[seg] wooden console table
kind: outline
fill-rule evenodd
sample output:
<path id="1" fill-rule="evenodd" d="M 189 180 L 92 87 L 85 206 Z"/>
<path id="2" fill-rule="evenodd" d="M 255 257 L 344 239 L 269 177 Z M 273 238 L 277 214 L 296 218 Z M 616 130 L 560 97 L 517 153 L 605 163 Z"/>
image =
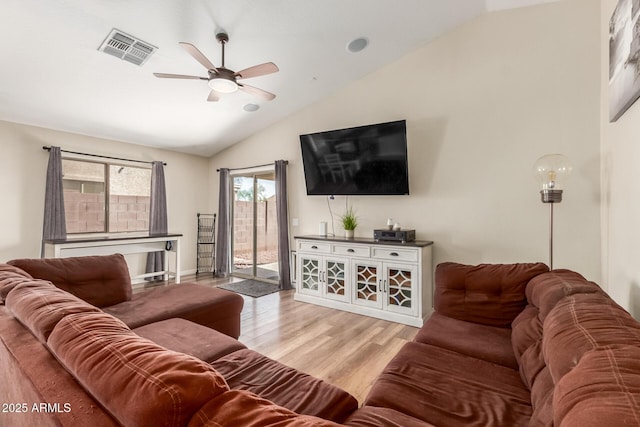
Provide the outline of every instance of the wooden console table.
<path id="1" fill-rule="evenodd" d="M 176 283 L 180 283 L 180 238 L 183 234 L 171 234 L 152 235 L 146 234 L 132 234 L 85 238 L 71 238 L 64 240 L 44 240 L 44 258 L 54 258 L 99 255 L 108 255 L 118 253 L 125 255 L 163 251 L 165 270 L 137 275 L 131 279 L 142 279 L 155 276 L 163 275 L 165 281 L 174 276 Z M 168 255 L 171 251 L 175 256 L 175 271 L 169 271 Z"/>
<path id="2" fill-rule="evenodd" d="M 348 239 L 337 237 L 305 236 L 296 236 L 296 255 L 297 285 L 294 299 L 300 301 L 420 327 L 432 311 L 432 249 L 433 241 L 398 242 L 386 242 L 365 238 Z"/>

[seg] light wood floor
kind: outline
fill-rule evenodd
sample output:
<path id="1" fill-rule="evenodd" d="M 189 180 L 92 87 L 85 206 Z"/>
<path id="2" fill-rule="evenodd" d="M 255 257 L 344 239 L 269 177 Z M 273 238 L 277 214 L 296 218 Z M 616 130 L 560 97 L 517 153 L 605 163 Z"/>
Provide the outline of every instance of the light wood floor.
<path id="1" fill-rule="evenodd" d="M 279 292 L 258 298 L 244 297 L 245 303 L 242 313 L 240 341 L 248 347 L 278 361 L 331 383 L 347 391 L 362 403 L 377 375 L 406 342 L 411 341 L 417 333 L 417 328 L 295 301 L 292 290 Z M 235 279 L 214 279 L 209 274 L 183 276 L 182 282 L 196 282 L 204 285 L 217 286 Z"/>

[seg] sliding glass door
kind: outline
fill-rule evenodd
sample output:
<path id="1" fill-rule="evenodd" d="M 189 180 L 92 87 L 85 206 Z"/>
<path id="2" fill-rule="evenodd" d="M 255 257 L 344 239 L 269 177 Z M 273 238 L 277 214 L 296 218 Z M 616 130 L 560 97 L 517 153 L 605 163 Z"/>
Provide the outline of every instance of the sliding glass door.
<path id="1" fill-rule="evenodd" d="M 275 174 L 273 170 L 249 173 L 245 172 L 232 175 L 233 194 L 232 215 L 232 274 L 235 276 L 274 283 L 279 283 L 278 262 L 278 233 L 276 215 L 275 188 Z"/>

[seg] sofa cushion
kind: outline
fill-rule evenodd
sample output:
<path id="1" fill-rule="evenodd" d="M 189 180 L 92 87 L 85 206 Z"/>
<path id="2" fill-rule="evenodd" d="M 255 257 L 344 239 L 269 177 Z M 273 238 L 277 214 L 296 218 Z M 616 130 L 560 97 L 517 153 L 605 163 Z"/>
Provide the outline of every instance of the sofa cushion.
<path id="1" fill-rule="evenodd" d="M 27 329 L 14 318 L 4 306 L 0 306 L 0 360 L 2 376 L 0 387 L 0 403 L 28 403 L 28 412 L 0 412 L 0 425 L 7 427 L 18 426 L 42 427 L 47 426 L 76 426 L 115 427 L 120 425 L 108 414 L 60 364 L 46 347 Z M 33 405 L 48 402 L 58 405 L 55 411 L 46 412 L 32 411 Z"/>
<path id="2" fill-rule="evenodd" d="M 623 426 L 640 424 L 640 347 L 619 345 L 588 352 L 581 359 L 577 366 L 557 383 L 553 401 L 554 421 L 556 426 Z"/>
<path id="3" fill-rule="evenodd" d="M 182 318 L 219 331 L 237 339 L 240 334 L 240 315 L 245 300 L 239 295 L 233 292 L 201 285 L 189 283 L 182 283 L 177 285 L 161 286 L 134 294 L 130 300 L 110 307 L 105 307 L 104 311 L 117 317 L 131 328 L 136 328 L 150 323 L 173 318 Z"/>
<path id="4" fill-rule="evenodd" d="M 344 423 L 346 426 L 355 427 L 435 427 L 433 424 L 422 421 L 392 409 L 370 406 L 366 406 L 359 409 L 350 416 Z"/>
<path id="5" fill-rule="evenodd" d="M 10 261 L 8 264 L 21 268 L 35 278 L 51 281 L 54 285 L 97 307 L 104 307 L 120 303 L 131 298 L 132 291 L 130 277 L 126 261 L 122 254 L 103 256 L 90 256 L 67 258 L 29 259 L 18 259 Z"/>
<path id="6" fill-rule="evenodd" d="M 562 298 L 575 294 L 586 293 L 604 293 L 597 284 L 587 281 L 583 276 L 576 272 L 568 270 L 554 270 L 535 277 L 528 283 L 525 291 L 529 304 L 537 307 L 540 311 L 540 318 L 543 322 L 547 315 Z"/>
<path id="7" fill-rule="evenodd" d="M 328 383 L 287 366 L 249 349 L 245 349 L 233 353 L 215 361 L 211 365 L 223 376 L 231 389 L 247 390 L 299 414 L 311 415 L 337 422 L 341 422 L 359 406 L 357 400 L 346 392 Z"/>
<path id="8" fill-rule="evenodd" d="M 133 332 L 158 344 L 170 350 L 188 354 L 206 362 L 211 362 L 221 357 L 246 347 L 235 339 L 213 329 L 182 319 L 175 318 L 157 322 L 133 329 Z"/>
<path id="9" fill-rule="evenodd" d="M 531 392 L 532 414 L 530 422 L 530 427 L 537 426 L 553 427 L 553 399 L 555 386 L 548 368 L 544 367 L 536 376 L 535 380 L 531 388 Z"/>
<path id="10" fill-rule="evenodd" d="M 615 343 L 638 342 L 637 330 L 638 324 L 594 283 L 588 281 L 578 273 L 567 270 L 555 270 L 535 277 L 527 284 L 526 293 L 530 304 L 513 322 L 512 339 L 515 353 L 520 363 L 520 372 L 524 382 L 530 388 L 533 411 L 531 419 L 531 426 L 554 426 L 554 419 L 556 384 L 575 371 L 585 356 L 594 350 Z M 568 425 L 584 425 L 581 422 L 574 424 L 570 421 Z"/>
<path id="11" fill-rule="evenodd" d="M 433 313 L 420 330 L 413 341 L 445 348 L 466 355 L 515 369 L 519 368 L 514 356 L 511 344 L 511 329 L 484 325 L 464 321 L 444 316 L 438 313 Z"/>
<path id="12" fill-rule="evenodd" d="M 105 313 L 79 313 L 66 316 L 55 327 L 48 340 L 48 346 L 63 366 L 122 424 L 128 426 L 184 426 L 195 413 L 208 401 L 228 389 L 223 377 L 206 363 L 187 355 L 167 350 L 133 333 L 120 321 Z"/>
<path id="13" fill-rule="evenodd" d="M 538 275 L 548 271 L 548 267 L 541 263 L 517 264 L 483 264 L 474 266 L 448 262 L 437 265 L 435 275 L 436 287 L 434 295 L 434 305 L 435 311 L 447 316 L 466 321 L 493 326 L 508 327 L 514 319 L 526 306 L 525 287 L 529 280 Z"/>
<path id="14" fill-rule="evenodd" d="M 640 346 L 640 325 L 625 311 L 604 294 L 593 294 L 576 294 L 562 299 L 547 316 L 544 322 L 544 333 L 542 343 L 542 349 L 545 361 L 556 384 L 567 373 L 574 368 L 586 352 L 606 346 L 624 343 L 624 344 Z"/>
<path id="15" fill-rule="evenodd" d="M 6 305 L 10 312 L 38 338 L 41 342 L 45 342 L 56 325 L 61 319 L 70 314 L 88 312 L 101 312 L 98 308 L 93 306 L 46 281 L 31 279 L 31 281 L 23 283 L 15 287 L 7 296 Z"/>
<path id="16" fill-rule="evenodd" d="M 542 350 L 542 338 L 533 345 L 528 348 L 522 355 L 520 362 L 520 373 L 524 384 L 531 390 L 533 386 L 537 376 L 546 366 L 546 362 Z"/>
<path id="17" fill-rule="evenodd" d="M 339 427 L 340 425 L 330 421 L 307 415 L 301 415 L 273 403 L 247 391 L 231 390 L 220 395 L 210 401 L 195 414 L 189 423 L 188 427 Z"/>
<path id="18" fill-rule="evenodd" d="M 519 364 L 523 353 L 538 341 L 542 340 L 542 323 L 539 316 L 539 308 L 529 305 L 516 317 L 512 323 L 511 336 L 511 342 L 514 355 Z"/>
<path id="19" fill-rule="evenodd" d="M 483 427 L 492 426 L 523 426 L 528 424 L 531 413 L 530 394 L 520 379 L 518 371 L 431 345 L 413 342 L 408 342 L 387 366 L 374 384 L 365 402 L 365 406 L 374 406 L 390 408 L 435 425 L 459 425 Z"/>
<path id="20" fill-rule="evenodd" d="M 14 287 L 26 280 L 32 280 L 31 276 L 23 270 L 17 267 L 8 264 L 0 263 L 0 303 L 4 303 L 7 295 Z"/>

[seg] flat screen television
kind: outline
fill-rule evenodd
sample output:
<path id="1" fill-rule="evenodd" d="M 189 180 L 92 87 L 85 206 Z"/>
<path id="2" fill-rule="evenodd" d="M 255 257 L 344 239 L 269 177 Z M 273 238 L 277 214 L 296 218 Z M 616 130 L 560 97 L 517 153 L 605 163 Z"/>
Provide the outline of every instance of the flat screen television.
<path id="1" fill-rule="evenodd" d="M 307 194 L 310 195 L 409 195 L 407 149 L 406 120 L 392 122 L 300 135 L 301 147 Z"/>

